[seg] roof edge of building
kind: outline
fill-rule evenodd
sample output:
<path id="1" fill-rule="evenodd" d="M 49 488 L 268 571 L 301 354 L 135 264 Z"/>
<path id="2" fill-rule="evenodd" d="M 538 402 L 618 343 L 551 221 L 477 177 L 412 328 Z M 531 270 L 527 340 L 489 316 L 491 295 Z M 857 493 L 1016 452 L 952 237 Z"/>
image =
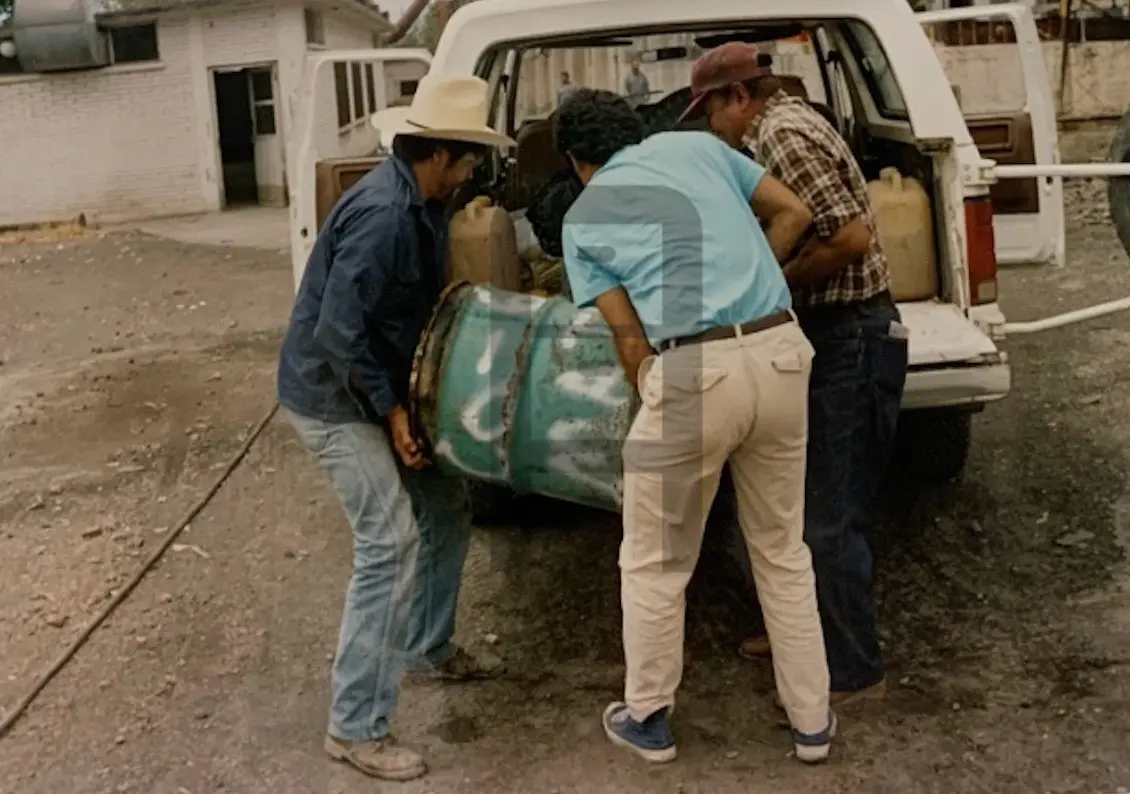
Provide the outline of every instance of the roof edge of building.
<path id="1" fill-rule="evenodd" d="M 193 10 L 232 4 L 236 0 L 151 0 L 132 7 L 104 11 L 98 14 L 98 19 L 116 19 L 186 10 Z M 336 0 L 338 4 L 363 15 L 391 31 L 393 24 L 377 5 L 366 0 Z M 327 5 L 333 0 L 309 0 L 320 5 Z"/>

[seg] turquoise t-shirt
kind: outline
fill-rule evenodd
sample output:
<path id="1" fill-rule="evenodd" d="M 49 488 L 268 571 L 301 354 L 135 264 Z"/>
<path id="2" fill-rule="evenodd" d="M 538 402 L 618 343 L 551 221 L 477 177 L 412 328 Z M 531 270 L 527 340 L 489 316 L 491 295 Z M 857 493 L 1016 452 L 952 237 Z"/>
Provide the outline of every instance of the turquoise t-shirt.
<path id="1" fill-rule="evenodd" d="M 618 153 L 599 170 L 565 216 L 562 237 L 565 268 L 576 305 L 590 307 L 598 296 L 621 285 L 627 291 L 652 345 L 719 326 L 746 323 L 791 307 L 791 296 L 780 267 L 749 202 L 766 170 L 710 133 L 693 131 L 660 132 Z"/>

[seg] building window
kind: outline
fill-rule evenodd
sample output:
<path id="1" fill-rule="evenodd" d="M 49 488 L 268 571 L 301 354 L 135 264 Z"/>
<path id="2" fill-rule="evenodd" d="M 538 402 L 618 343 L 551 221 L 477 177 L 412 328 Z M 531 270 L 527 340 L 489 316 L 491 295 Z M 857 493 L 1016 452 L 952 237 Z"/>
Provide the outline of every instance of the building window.
<path id="1" fill-rule="evenodd" d="M 307 8 L 304 12 L 305 20 L 305 31 L 307 44 L 320 45 L 325 45 L 325 40 L 324 21 L 321 12 L 312 10 Z"/>
<path id="2" fill-rule="evenodd" d="M 369 116 L 377 110 L 376 72 L 372 63 L 349 62 L 334 64 L 334 71 L 337 115 L 339 130 L 344 133 L 353 127 L 367 122 Z"/>
<path id="3" fill-rule="evenodd" d="M 377 107 L 375 85 L 375 73 L 373 63 L 365 64 L 366 79 L 365 83 L 368 113 L 376 113 Z"/>
<path id="4" fill-rule="evenodd" d="M 350 126 L 352 122 L 352 106 L 349 87 L 349 75 L 348 64 L 342 62 L 334 63 L 334 74 L 338 125 L 341 130 Z"/>
<path id="5" fill-rule="evenodd" d="M 354 113 L 354 120 L 360 120 L 366 116 L 365 93 L 365 86 L 363 64 L 355 62 L 351 64 L 353 105 Z"/>
<path id="6" fill-rule="evenodd" d="M 273 135 L 277 134 L 273 78 L 273 72 L 267 68 L 250 70 L 250 90 L 252 102 L 254 135 L 258 136 Z"/>
<path id="7" fill-rule="evenodd" d="M 157 26 L 156 22 L 144 24 L 109 28 L 112 63 L 117 64 L 159 61 L 159 52 Z"/>
<path id="8" fill-rule="evenodd" d="M 416 93 L 418 86 L 418 80 L 401 80 L 399 83 L 399 92 L 401 97 L 412 97 Z"/>

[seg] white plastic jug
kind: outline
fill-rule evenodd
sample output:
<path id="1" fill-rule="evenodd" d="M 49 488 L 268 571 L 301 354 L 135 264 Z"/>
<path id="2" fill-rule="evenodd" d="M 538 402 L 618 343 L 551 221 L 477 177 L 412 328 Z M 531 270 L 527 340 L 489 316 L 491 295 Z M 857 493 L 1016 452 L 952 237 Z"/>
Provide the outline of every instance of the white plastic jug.
<path id="1" fill-rule="evenodd" d="M 897 301 L 925 300 L 935 297 L 938 291 L 938 281 L 933 216 L 929 195 L 917 179 L 902 176 L 896 167 L 887 167 L 880 172 L 880 178 L 869 183 L 868 190 L 877 219 L 878 233 L 886 254 L 892 283 L 891 288 L 892 297 Z"/>
<path id="2" fill-rule="evenodd" d="M 452 281 L 466 281 L 476 284 L 489 283 L 506 290 L 521 291 L 521 268 L 514 222 L 503 208 L 491 205 L 489 196 L 478 196 L 453 215 L 450 224 L 450 272 Z"/>

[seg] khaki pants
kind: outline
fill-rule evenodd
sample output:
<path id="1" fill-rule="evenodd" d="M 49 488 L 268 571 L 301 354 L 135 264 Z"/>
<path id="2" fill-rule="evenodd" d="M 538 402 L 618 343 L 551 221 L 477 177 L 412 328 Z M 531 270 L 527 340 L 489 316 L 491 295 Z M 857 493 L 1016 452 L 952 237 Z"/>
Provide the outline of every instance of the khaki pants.
<path id="1" fill-rule="evenodd" d="M 682 675 L 686 589 L 699 556 L 707 516 L 717 490 L 721 471 L 728 459 L 736 491 L 739 522 L 746 542 L 772 649 L 778 693 L 795 729 L 805 733 L 821 732 L 828 724 L 829 676 L 817 608 L 811 555 L 803 540 L 803 525 L 807 424 L 807 390 L 814 350 L 797 324 L 790 323 L 736 338 L 677 347 L 645 362 L 640 372 L 639 387 L 642 404 L 624 448 L 624 535 L 620 552 L 624 644 L 627 670 L 625 698 L 633 718 L 641 721 L 662 707 L 671 707 Z"/>

